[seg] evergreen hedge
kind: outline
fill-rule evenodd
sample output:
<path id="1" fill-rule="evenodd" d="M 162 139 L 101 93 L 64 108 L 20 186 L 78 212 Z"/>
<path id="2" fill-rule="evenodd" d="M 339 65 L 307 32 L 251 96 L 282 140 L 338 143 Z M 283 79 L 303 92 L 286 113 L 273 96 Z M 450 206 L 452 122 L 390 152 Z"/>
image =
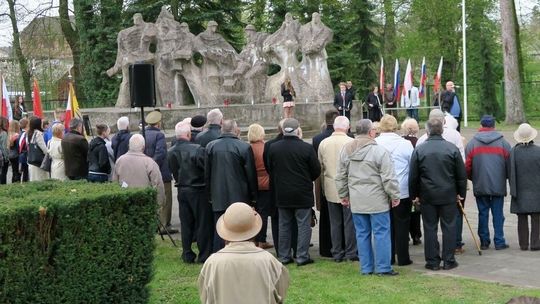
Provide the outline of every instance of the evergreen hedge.
<path id="1" fill-rule="evenodd" d="M 0 186 L 0 303 L 144 303 L 148 301 L 147 285 L 151 279 L 157 204 L 154 189 L 125 189 L 116 184 L 96 184 L 81 182 L 44 181 L 40 182 Z"/>

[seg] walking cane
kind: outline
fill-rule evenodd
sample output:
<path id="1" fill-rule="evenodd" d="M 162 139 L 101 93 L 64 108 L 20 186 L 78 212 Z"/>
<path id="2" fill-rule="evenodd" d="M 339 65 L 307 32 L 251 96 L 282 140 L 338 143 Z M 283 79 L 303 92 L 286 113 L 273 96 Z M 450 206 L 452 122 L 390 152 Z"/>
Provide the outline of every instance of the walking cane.
<path id="1" fill-rule="evenodd" d="M 471 226 L 465 212 L 462 204 L 460 200 L 458 198 L 457 202 L 460 209 L 465 219 L 471 233 L 473 239 L 477 248 L 479 256 L 480 255 L 482 255 L 482 253 L 479 242 L 478 241 L 476 238 Z"/>

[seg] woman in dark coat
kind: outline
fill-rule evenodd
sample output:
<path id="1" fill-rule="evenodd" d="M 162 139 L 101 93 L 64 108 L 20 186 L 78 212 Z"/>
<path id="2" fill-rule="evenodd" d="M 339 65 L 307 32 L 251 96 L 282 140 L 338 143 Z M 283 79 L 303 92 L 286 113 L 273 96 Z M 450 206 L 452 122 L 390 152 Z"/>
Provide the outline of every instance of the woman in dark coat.
<path id="1" fill-rule="evenodd" d="M 381 109 L 382 102 L 381 98 L 379 95 L 378 91 L 378 87 L 376 85 L 372 85 L 373 91 L 368 94 L 366 98 L 366 103 L 368 107 L 368 113 L 369 119 L 373 122 L 379 122 L 382 116 L 382 107 Z"/>
<path id="2" fill-rule="evenodd" d="M 535 145 L 533 141 L 537 135 L 537 131 L 528 124 L 521 124 L 513 136 L 518 143 L 512 149 L 510 155 L 510 176 L 509 176 L 511 200 L 511 205 L 510 212 L 518 215 L 518 239 L 521 250 L 529 250 L 533 251 L 540 250 L 540 177 L 537 172 L 540 172 L 540 146 Z M 531 228 L 529 231 L 529 216 L 531 220 Z"/>

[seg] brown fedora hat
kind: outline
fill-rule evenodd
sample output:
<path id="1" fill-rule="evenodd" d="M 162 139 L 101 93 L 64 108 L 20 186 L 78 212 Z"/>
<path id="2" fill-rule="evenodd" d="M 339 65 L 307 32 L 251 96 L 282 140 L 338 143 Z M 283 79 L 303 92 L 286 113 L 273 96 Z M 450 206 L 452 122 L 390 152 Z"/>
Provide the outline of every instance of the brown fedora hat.
<path id="1" fill-rule="evenodd" d="M 256 236 L 262 228 L 262 220 L 259 214 L 251 207 L 244 203 L 238 202 L 230 205 L 222 216 L 217 220 L 216 228 L 218 235 L 223 239 L 229 241 L 246 241 Z"/>

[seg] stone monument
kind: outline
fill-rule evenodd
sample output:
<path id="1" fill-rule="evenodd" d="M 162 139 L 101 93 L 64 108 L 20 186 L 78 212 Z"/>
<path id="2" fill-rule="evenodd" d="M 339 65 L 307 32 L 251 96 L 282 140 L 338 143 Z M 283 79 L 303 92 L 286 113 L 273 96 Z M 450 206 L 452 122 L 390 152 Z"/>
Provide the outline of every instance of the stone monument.
<path id="1" fill-rule="evenodd" d="M 115 65 L 106 72 L 110 77 L 122 71 L 122 81 L 116 107 L 130 107 L 128 66 L 137 62 L 146 62 L 155 64 L 157 105 L 188 105 L 193 102 L 199 106 L 213 106 L 228 103 L 256 104 L 282 101 L 280 87 L 286 77 L 290 77 L 297 95 L 296 102 L 314 102 L 331 101 L 333 97 L 333 90 L 327 66 L 327 55 L 325 46 L 332 41 L 333 32 L 322 23 L 318 13 L 313 13 L 311 22 L 302 25 L 288 12 L 281 27 L 273 34 L 257 32 L 253 25 L 248 25 L 245 29 L 247 43 L 239 54 L 217 31 L 218 23 L 209 20 L 205 31 L 196 36 L 191 33 L 186 23 L 178 23 L 164 6 L 155 23 L 144 22 L 140 14 L 134 14 L 134 26 L 120 31 L 117 38 L 118 52 Z M 270 63 L 280 65 L 280 71 L 274 75 L 267 74 Z M 150 52 L 150 44 L 156 44 L 156 53 Z M 200 55 L 202 62 L 195 62 L 196 54 Z"/>

